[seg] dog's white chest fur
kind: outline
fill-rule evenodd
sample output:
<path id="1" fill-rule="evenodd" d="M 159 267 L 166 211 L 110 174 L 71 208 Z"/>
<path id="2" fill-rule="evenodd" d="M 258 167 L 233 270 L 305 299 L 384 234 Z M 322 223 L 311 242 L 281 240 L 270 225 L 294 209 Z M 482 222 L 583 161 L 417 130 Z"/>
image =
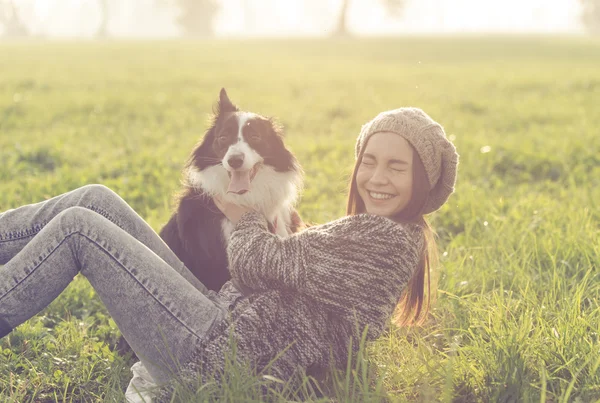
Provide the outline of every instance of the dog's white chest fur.
<path id="1" fill-rule="evenodd" d="M 224 218 L 221 223 L 222 232 L 223 238 L 225 245 L 227 245 L 229 241 L 229 239 L 235 227 L 235 225 L 230 221 L 226 218 Z"/>
<path id="2" fill-rule="evenodd" d="M 272 225 L 276 222 L 275 229 L 275 234 L 281 237 L 286 237 L 290 235 L 291 220 L 290 216 L 290 212 L 280 211 L 275 215 L 273 220 L 270 221 Z M 226 246 L 228 244 L 230 236 L 235 228 L 234 224 L 226 218 L 224 218 L 221 223 L 222 234 Z"/>

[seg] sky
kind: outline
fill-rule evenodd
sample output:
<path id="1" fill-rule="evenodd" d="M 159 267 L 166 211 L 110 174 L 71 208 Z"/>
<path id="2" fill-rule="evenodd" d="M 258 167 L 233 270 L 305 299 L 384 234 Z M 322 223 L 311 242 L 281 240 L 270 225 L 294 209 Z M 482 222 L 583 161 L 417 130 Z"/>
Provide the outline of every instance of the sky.
<path id="1" fill-rule="evenodd" d="M 579 21 L 580 6 L 578 0 L 406 0 L 406 6 L 399 17 L 390 17 L 380 5 L 380 0 L 351 0 L 347 26 L 353 33 L 363 35 L 495 33 L 582 33 Z M 216 22 L 215 31 L 218 36 L 317 36 L 330 34 L 335 26 L 341 0 L 220 0 L 222 6 Z M 33 34 L 54 37 L 93 37 L 100 20 L 98 0 L 14 0 L 21 10 L 22 17 Z M 109 0 L 111 6 L 111 17 L 108 28 L 113 37 L 174 37 L 179 35 L 179 28 L 173 23 L 177 10 L 167 5 L 156 6 L 157 0 Z"/>

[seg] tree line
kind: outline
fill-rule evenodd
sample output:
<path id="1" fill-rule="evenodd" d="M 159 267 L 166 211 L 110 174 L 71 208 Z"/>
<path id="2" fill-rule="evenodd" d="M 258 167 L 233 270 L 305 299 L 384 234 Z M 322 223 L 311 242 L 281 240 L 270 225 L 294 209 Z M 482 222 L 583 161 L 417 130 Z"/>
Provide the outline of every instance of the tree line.
<path id="1" fill-rule="evenodd" d="M 214 25 L 216 17 L 222 5 L 218 0 L 153 0 L 153 6 L 158 7 L 175 7 L 178 11 L 174 21 L 180 28 L 183 35 L 187 37 L 211 37 L 214 33 Z M 29 35 L 30 31 L 20 15 L 19 9 L 15 4 L 15 0 L 0 0 L 0 24 L 3 28 L 3 37 L 25 37 Z M 600 34 L 600 0 L 579 0 L 581 7 L 581 20 L 586 30 L 593 34 Z M 96 37 L 103 38 L 110 36 L 109 23 L 113 7 L 116 3 L 110 0 L 96 0 L 98 4 L 98 11 L 100 15 L 100 22 L 96 31 Z M 336 18 L 335 27 L 331 34 L 338 36 L 348 36 L 350 31 L 347 23 L 347 19 L 353 0 L 340 0 L 340 5 Z M 373 0 L 372 4 L 379 3 L 378 6 L 383 6 L 389 15 L 398 16 L 402 13 L 406 0 Z M 244 0 L 243 8 L 248 15 L 252 9 L 251 0 Z M 304 0 L 308 2 L 319 2 L 322 0 Z"/>

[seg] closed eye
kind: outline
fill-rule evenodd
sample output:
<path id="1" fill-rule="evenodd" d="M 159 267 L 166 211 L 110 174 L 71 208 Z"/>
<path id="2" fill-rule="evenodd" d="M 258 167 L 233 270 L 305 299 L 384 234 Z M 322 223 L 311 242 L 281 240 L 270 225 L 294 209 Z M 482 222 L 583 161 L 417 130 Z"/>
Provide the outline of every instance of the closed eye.
<path id="1" fill-rule="evenodd" d="M 408 168 L 408 164 L 401 162 L 393 161 L 388 165 L 391 170 L 398 172 L 403 172 L 407 170 Z"/>
<path id="2" fill-rule="evenodd" d="M 372 159 L 366 158 L 362 158 L 361 163 L 364 165 L 370 166 L 375 165 L 375 163 Z"/>

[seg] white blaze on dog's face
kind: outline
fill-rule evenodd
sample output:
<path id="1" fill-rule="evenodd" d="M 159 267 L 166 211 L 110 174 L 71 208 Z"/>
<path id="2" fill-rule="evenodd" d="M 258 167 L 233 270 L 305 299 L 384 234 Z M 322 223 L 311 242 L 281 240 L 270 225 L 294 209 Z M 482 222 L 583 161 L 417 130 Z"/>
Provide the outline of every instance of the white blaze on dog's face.
<path id="1" fill-rule="evenodd" d="M 251 183 L 259 168 L 259 166 L 264 160 L 260 154 L 255 149 L 250 146 L 249 141 L 258 144 L 265 135 L 260 133 L 260 125 L 252 123 L 255 120 L 260 120 L 259 116 L 251 113 L 243 112 L 237 112 L 230 119 L 235 119 L 235 124 L 225 122 L 225 129 L 217 135 L 218 146 L 229 144 L 222 160 L 223 165 L 229 174 L 230 180 L 228 189 L 228 193 L 243 194 L 250 191 Z M 234 138 L 232 135 L 235 126 L 237 126 L 237 135 L 233 143 L 231 142 Z"/>
<path id="2" fill-rule="evenodd" d="M 268 218 L 274 214 L 275 210 L 286 204 L 294 204 L 302 181 L 301 170 L 293 154 L 287 150 L 283 142 L 281 131 L 271 120 L 255 113 L 239 111 L 222 92 L 217 113 L 214 118 L 212 126 L 192 154 L 187 165 L 186 179 L 190 185 L 211 196 L 219 195 L 228 201 L 251 207 L 264 213 Z"/>

